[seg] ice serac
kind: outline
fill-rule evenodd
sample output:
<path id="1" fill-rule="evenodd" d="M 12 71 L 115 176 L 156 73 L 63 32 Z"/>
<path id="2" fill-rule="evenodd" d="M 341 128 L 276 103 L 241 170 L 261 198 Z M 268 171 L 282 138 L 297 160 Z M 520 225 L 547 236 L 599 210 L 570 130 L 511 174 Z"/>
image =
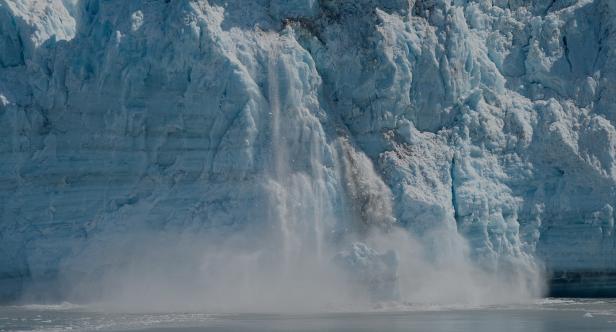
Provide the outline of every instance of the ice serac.
<path id="1" fill-rule="evenodd" d="M 440 263 L 468 249 L 469 259 L 486 271 L 532 276 L 540 261 L 557 273 L 610 273 L 616 271 L 613 206 L 616 202 L 616 111 L 614 107 L 616 71 L 616 4 L 609 0 L 532 1 L 370 0 L 232 0 L 132 1 L 110 0 L 0 0 L 0 287 L 6 298 L 19 294 L 26 285 L 56 279 L 59 273 L 80 276 L 96 275 L 109 266 L 125 264 L 109 251 L 130 252 L 138 250 L 134 239 L 147 231 L 219 234 L 222 239 L 244 231 L 252 234 L 255 248 L 264 236 L 273 260 L 288 261 L 287 269 L 311 251 L 310 264 L 342 256 L 344 269 L 357 268 L 356 280 L 396 279 L 396 257 L 363 244 L 372 229 L 402 228 L 419 238 L 429 260 Z M 396 285 L 378 285 L 392 295 Z"/>

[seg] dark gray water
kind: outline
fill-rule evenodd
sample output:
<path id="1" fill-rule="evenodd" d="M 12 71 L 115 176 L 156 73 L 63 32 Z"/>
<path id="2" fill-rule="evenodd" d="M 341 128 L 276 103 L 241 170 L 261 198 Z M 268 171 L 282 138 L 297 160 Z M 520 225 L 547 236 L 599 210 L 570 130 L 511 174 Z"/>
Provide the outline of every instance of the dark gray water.
<path id="1" fill-rule="evenodd" d="M 187 331 L 381 331 L 467 331 L 472 332 L 495 331 L 548 331 L 552 332 L 573 331 L 616 331 L 616 299 L 587 300 L 565 299 L 546 299 L 527 304 L 500 306 L 400 306 L 390 310 L 364 313 L 292 314 L 236 314 L 226 315 L 195 313 L 161 313 L 135 314 L 104 312 L 68 304 L 47 306 L 39 305 L 0 307 L 0 331 Z"/>

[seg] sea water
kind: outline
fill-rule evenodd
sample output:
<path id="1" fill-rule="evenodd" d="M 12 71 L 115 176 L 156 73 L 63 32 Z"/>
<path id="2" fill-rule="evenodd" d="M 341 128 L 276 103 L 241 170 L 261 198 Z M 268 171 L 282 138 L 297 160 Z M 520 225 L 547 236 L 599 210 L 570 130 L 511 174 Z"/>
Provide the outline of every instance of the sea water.
<path id="1" fill-rule="evenodd" d="M 165 313 L 115 313 L 108 309 L 100 310 L 93 307 L 72 305 L 67 303 L 59 305 L 32 305 L 0 307 L 0 331 L 275 331 L 470 331 L 474 332 L 491 331 L 547 331 L 551 332 L 574 331 L 616 331 L 616 299 L 544 299 L 525 304 L 491 306 L 439 305 L 384 305 L 369 312 L 345 312 L 286 314 L 261 314 Z"/>

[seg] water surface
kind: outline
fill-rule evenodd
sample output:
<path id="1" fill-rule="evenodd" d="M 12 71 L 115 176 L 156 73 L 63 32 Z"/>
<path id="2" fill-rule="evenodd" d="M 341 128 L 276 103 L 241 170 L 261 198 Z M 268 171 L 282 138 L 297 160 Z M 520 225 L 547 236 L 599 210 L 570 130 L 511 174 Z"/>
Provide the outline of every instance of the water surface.
<path id="1" fill-rule="evenodd" d="M 291 314 L 216 314 L 192 313 L 113 313 L 65 303 L 61 305 L 33 305 L 0 307 L 0 331 L 184 331 L 312 331 L 316 332 L 359 331 L 465 331 L 472 332 L 495 331 L 548 331 L 552 332 L 571 331 L 616 331 L 616 299 L 545 299 L 528 304 L 493 306 L 457 306 L 413 305 L 395 306 L 363 313 Z"/>

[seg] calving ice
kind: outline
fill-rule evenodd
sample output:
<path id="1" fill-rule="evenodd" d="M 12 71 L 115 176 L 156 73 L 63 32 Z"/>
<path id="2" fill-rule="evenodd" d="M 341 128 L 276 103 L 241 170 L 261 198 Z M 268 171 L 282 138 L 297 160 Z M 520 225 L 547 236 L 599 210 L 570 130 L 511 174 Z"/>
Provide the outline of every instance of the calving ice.
<path id="1" fill-rule="evenodd" d="M 533 1 L 371 0 L 132 0 L 0 0 L 0 296 L 1 300 L 94 302 L 136 310 L 276 311 L 363 309 L 384 303 L 500 303 L 542 296 L 550 279 L 552 290 L 569 294 L 591 292 L 599 285 L 614 292 L 616 261 L 613 206 L 616 202 L 616 56 L 616 3 L 610 0 Z"/>

